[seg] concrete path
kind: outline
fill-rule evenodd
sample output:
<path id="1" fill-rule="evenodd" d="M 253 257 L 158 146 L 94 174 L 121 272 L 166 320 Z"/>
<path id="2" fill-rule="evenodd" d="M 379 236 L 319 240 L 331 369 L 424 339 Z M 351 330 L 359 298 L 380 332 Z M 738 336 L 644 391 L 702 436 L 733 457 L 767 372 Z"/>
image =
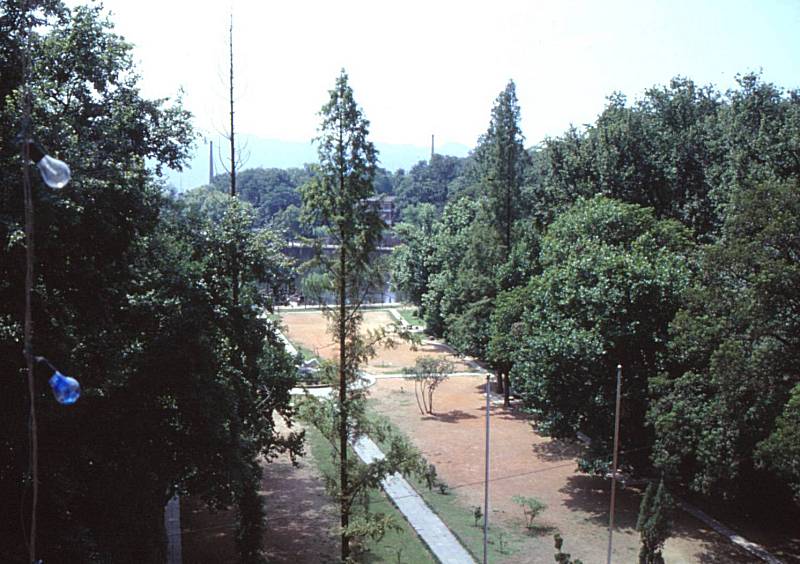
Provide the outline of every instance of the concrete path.
<path id="1" fill-rule="evenodd" d="M 770 564 L 784 564 L 777 558 L 761 546 L 744 538 L 725 525 L 708 515 L 697 507 L 683 501 L 678 500 L 678 505 L 685 511 L 708 525 L 716 531 L 727 538 L 734 544 L 740 547 L 761 560 Z"/>
<path id="2" fill-rule="evenodd" d="M 393 373 L 376 373 L 371 375 L 377 380 L 380 379 L 402 379 L 409 378 L 409 373 L 395 372 Z M 485 378 L 486 372 L 470 371 L 465 371 L 461 372 L 454 372 L 449 374 L 450 377 L 480 377 Z"/>
<path id="3" fill-rule="evenodd" d="M 410 325 L 402 316 L 396 308 L 389 308 L 389 312 L 405 329 L 405 327 L 409 327 Z"/>
<path id="4" fill-rule="evenodd" d="M 334 389 L 330 386 L 322 386 L 306 387 L 301 386 L 290 389 L 290 395 L 301 396 L 307 394 L 314 397 L 321 398 L 327 398 L 334 394 Z M 359 379 L 355 384 L 351 386 L 351 389 L 360 389 L 367 388 L 375 384 L 376 380 L 376 376 L 362 371 L 359 375 Z"/>
<path id="5" fill-rule="evenodd" d="M 298 353 L 297 349 L 293 345 L 285 335 L 281 331 L 276 329 L 276 333 L 280 341 L 282 341 L 287 352 L 293 356 L 296 356 Z"/>
<path id="6" fill-rule="evenodd" d="M 408 482 L 400 474 L 396 473 L 381 481 L 384 490 L 439 561 L 445 564 L 476 564 L 471 556 L 442 521 L 427 505 Z M 384 458 L 384 454 L 380 450 L 377 445 L 366 436 L 362 436 L 353 445 L 354 450 L 366 464 Z"/>

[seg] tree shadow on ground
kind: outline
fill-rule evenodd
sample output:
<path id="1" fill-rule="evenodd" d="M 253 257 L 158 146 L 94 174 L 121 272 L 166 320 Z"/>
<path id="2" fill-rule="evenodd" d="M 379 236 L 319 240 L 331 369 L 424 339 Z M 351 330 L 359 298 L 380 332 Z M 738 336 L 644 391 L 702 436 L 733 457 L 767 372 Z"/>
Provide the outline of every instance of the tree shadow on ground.
<path id="1" fill-rule="evenodd" d="M 525 534 L 530 537 L 534 537 L 551 536 L 555 533 L 558 532 L 558 528 L 554 526 L 545 524 L 538 524 L 534 523 L 531 527 L 525 527 Z"/>
<path id="2" fill-rule="evenodd" d="M 463 420 L 471 419 L 475 419 L 478 417 L 462 410 L 461 410 L 457 409 L 444 413 L 432 413 L 421 418 L 424 420 L 433 420 L 448 423 L 457 423 Z"/>
<path id="3" fill-rule="evenodd" d="M 498 418 L 504 420 L 516 420 L 528 422 L 534 424 L 533 416 L 522 409 L 518 402 L 513 401 L 509 407 L 505 407 L 502 403 L 495 403 L 494 399 L 498 396 L 493 393 L 492 400 L 490 404 L 491 418 Z M 485 384 L 480 384 L 474 388 L 482 397 L 481 407 L 475 409 L 485 414 Z"/>
<path id="4" fill-rule="evenodd" d="M 555 439 L 532 444 L 532 452 L 539 458 L 548 462 L 559 462 L 573 460 L 581 456 L 583 450 L 582 446 L 577 443 Z"/>
<path id="5" fill-rule="evenodd" d="M 587 520 L 601 526 L 607 526 L 609 521 L 610 495 L 610 482 L 599 477 L 582 474 L 576 474 L 568 477 L 566 485 L 558 491 L 565 495 L 564 506 L 573 511 L 579 511 L 587 514 Z M 619 529 L 634 529 L 638 515 L 639 497 L 633 491 L 621 489 L 618 485 L 615 515 L 615 527 Z"/>
<path id="6" fill-rule="evenodd" d="M 235 542 L 236 516 L 234 510 L 223 510 L 213 511 L 208 509 L 200 496 L 181 498 L 182 557 L 185 562 L 196 562 L 200 564 L 214 564 L 220 562 L 235 561 L 237 557 Z"/>
<path id="7" fill-rule="evenodd" d="M 298 564 L 303 563 L 335 561 L 334 556 L 338 554 L 338 542 L 328 534 L 336 521 L 330 510 L 330 501 L 326 493 L 322 479 L 310 474 L 308 470 L 299 472 L 287 461 L 278 461 L 266 466 L 262 483 L 267 530 L 264 540 L 265 548 L 270 561 L 290 561 Z M 313 463 L 307 459 L 300 463 L 305 466 Z"/>
<path id="8" fill-rule="evenodd" d="M 448 346 L 443 344 L 433 343 L 424 343 L 426 344 L 417 345 L 417 351 L 424 353 L 435 353 L 454 354 L 454 351 Z"/>
<path id="9" fill-rule="evenodd" d="M 740 563 L 753 562 L 753 557 L 735 546 L 726 538 L 718 534 L 699 521 L 677 508 L 673 514 L 672 537 L 690 539 L 704 545 L 704 552 L 696 555 L 698 561 L 707 564 Z M 567 484 L 558 491 L 565 494 L 565 506 L 571 510 L 588 514 L 587 520 L 607 528 L 609 520 L 610 496 L 611 482 L 599 477 L 581 474 L 577 474 L 567 479 Z M 627 530 L 634 533 L 642 496 L 642 492 L 632 488 L 621 488 L 618 483 L 615 516 L 615 530 Z"/>

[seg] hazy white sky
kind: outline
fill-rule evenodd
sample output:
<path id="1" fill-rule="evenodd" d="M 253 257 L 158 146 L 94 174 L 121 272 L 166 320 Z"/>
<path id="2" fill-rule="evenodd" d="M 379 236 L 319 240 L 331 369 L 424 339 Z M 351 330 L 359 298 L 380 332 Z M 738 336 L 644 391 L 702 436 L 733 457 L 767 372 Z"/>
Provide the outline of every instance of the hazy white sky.
<path id="1" fill-rule="evenodd" d="M 181 86 L 185 91 L 185 105 L 194 113 L 198 130 L 215 133 L 225 126 L 228 13 L 233 5 L 237 95 L 237 129 L 266 138 L 307 142 L 315 134 L 319 110 L 341 67 L 348 71 L 356 96 L 371 124 L 373 141 L 427 145 L 433 132 L 438 143 L 456 142 L 472 146 L 487 126 L 492 102 L 511 77 L 515 80 L 522 111 L 522 126 L 529 144 L 564 131 L 569 125 L 593 122 L 609 93 L 619 89 L 632 100 L 653 84 L 663 84 L 678 74 L 725 89 L 734 85 L 735 74 L 762 69 L 764 78 L 787 88 L 800 88 L 800 0 L 649 1 L 637 0 L 615 2 L 506 0 L 459 1 L 243 0 L 224 2 L 190 0 L 104 0 L 119 33 L 133 43 L 145 95 L 153 97 L 173 96 Z"/>

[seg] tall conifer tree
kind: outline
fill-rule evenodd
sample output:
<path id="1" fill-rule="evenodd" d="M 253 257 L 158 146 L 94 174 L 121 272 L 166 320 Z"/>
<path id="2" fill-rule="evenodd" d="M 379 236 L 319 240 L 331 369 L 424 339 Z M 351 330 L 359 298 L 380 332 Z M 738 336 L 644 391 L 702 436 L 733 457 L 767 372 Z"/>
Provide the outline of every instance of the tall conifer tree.
<path id="1" fill-rule="evenodd" d="M 353 400 L 351 386 L 356 381 L 358 365 L 365 359 L 365 348 L 359 337 L 359 328 L 361 321 L 360 307 L 366 280 L 370 270 L 369 261 L 381 235 L 383 223 L 368 199 L 374 195 L 373 181 L 376 169 L 376 152 L 372 143 L 367 140 L 369 124 L 354 99 L 347 75 L 343 69 L 327 102 L 320 111 L 321 123 L 317 140 L 319 157 L 318 174 L 314 180 L 302 188 L 305 214 L 312 223 L 324 227 L 326 240 L 338 248 L 334 256 L 318 255 L 332 275 L 336 304 L 329 312 L 334 340 L 339 345 L 338 374 L 338 408 L 335 415 L 338 425 L 338 491 L 340 500 L 342 560 L 349 558 L 349 528 L 353 493 L 350 481 L 347 445 L 348 437 L 354 434 Z"/>
<path id="2" fill-rule="evenodd" d="M 512 79 L 496 99 L 489 128 L 479 141 L 478 155 L 483 183 L 487 188 L 490 208 L 498 234 L 503 245 L 505 259 L 509 257 L 513 243 L 512 237 L 513 225 L 519 214 L 519 202 L 525 167 L 529 159 L 524 147 L 524 137 L 519 126 L 520 116 L 520 108 L 517 100 L 515 84 Z"/>

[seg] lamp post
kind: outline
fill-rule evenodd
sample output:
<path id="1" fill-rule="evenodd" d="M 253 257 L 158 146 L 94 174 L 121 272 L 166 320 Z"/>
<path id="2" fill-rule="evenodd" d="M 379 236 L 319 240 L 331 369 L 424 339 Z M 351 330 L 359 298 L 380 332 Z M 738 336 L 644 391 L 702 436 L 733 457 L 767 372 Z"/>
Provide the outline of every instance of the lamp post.
<path id="1" fill-rule="evenodd" d="M 485 431 L 485 477 L 484 500 L 484 520 L 483 543 L 483 563 L 488 564 L 488 541 L 489 493 L 490 443 L 490 379 L 491 375 L 487 373 L 486 378 L 486 398 Z"/>
<path id="2" fill-rule="evenodd" d="M 614 521 L 615 501 L 618 454 L 619 429 L 621 388 L 622 380 L 622 364 L 617 364 L 617 371 L 615 417 L 615 422 L 612 471 L 612 482 L 610 507 L 609 530 L 608 548 L 607 557 L 607 564 L 611 564 L 612 544 Z"/>

